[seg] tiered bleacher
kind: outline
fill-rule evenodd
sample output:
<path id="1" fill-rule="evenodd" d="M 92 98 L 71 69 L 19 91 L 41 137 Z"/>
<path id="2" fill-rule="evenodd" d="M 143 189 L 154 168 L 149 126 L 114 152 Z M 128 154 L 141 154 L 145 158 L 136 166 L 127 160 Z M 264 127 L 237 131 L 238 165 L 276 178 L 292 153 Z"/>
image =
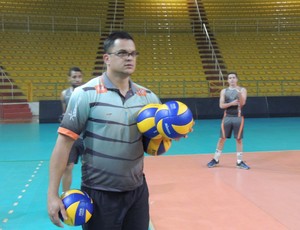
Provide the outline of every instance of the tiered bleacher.
<path id="1" fill-rule="evenodd" d="M 275 95 L 273 96 L 300 95 L 300 38 L 300 33 L 296 25 L 300 23 L 300 2 L 295 0 L 282 2 L 273 0 L 263 1 L 256 0 L 252 1 L 237 0 L 224 2 L 213 0 L 202 0 L 210 23 L 228 70 L 234 70 L 238 72 L 242 84 L 247 87 L 249 95 L 258 96 Z"/>
<path id="2" fill-rule="evenodd" d="M 37 32 L 6 32 L 0 33 L 0 37 L 2 45 L 1 52 L 1 64 L 5 69 L 9 76 L 24 92 L 31 101 L 45 100 L 51 98 L 59 98 L 60 93 L 67 85 L 67 77 L 68 69 L 73 66 L 79 66 L 84 71 L 86 80 L 90 78 L 94 63 L 96 50 L 97 45 L 99 41 L 99 37 L 98 33 L 88 32 L 89 33 L 58 32 L 41 31 Z"/>
<path id="3" fill-rule="evenodd" d="M 124 19 L 124 29 L 133 32 L 137 46 L 141 54 L 138 59 L 138 67 L 136 73 L 132 76 L 135 80 L 152 89 L 162 97 L 207 97 L 209 94 L 208 87 L 199 54 L 195 38 L 193 33 L 186 0 L 174 1 L 173 0 L 165 1 L 125 0 Z"/>
<path id="4" fill-rule="evenodd" d="M 156 1 L 137 0 L 115 1 L 81 0 L 65 1 L 21 0 L 19 1 L 7 1 L 0 5 L 1 21 L 1 28 L 0 37 L 2 46 L 0 56 L 2 66 L 10 78 L 14 80 L 27 96 L 30 101 L 36 101 L 46 99 L 57 99 L 60 92 L 66 85 L 66 73 L 70 66 L 79 65 L 85 73 L 86 79 L 90 78 L 94 69 L 101 35 L 109 30 L 120 29 L 126 30 L 133 34 L 139 53 L 137 70 L 132 77 L 135 81 L 148 87 L 157 93 L 161 97 L 211 97 L 209 83 L 204 59 L 200 54 L 204 48 L 196 38 L 197 34 L 201 33 L 195 26 L 198 13 L 188 8 L 191 0 L 178 0 Z M 300 77 L 299 38 L 300 33 L 295 26 L 300 20 L 300 2 L 295 0 L 280 2 L 273 0 L 264 1 L 256 0 L 230 0 L 225 2 L 217 0 L 198 0 L 201 12 L 207 24 L 209 31 L 220 51 L 218 55 L 227 70 L 234 70 L 238 72 L 241 79 L 241 83 L 248 88 L 249 94 L 254 96 L 275 95 L 300 95 L 299 84 Z M 204 52 L 211 53 L 210 48 Z"/>
<path id="5" fill-rule="evenodd" d="M 201 60 L 198 53 L 194 38 L 192 34 L 166 34 L 150 33 L 146 35 L 140 34 L 135 34 L 135 38 L 140 44 L 144 43 L 148 46 L 140 46 L 141 54 L 138 59 L 138 64 L 137 71 L 132 77 L 137 81 L 151 88 L 164 97 L 184 97 L 188 95 L 192 97 L 201 95 L 208 96 L 208 90 L 205 77 L 202 66 Z"/>
<path id="6" fill-rule="evenodd" d="M 299 32 L 293 32 L 271 33 L 242 32 L 237 35 L 229 36 L 228 33 L 221 33 L 217 36 L 219 46 L 222 50 L 224 58 L 229 69 L 235 69 L 239 74 L 241 79 L 251 92 L 256 93 L 256 88 L 258 88 L 259 95 L 283 95 L 290 95 L 299 94 L 299 82 L 297 83 L 300 79 L 299 75 L 300 71 L 300 59 L 299 48 L 300 42 L 299 38 L 300 34 Z"/>

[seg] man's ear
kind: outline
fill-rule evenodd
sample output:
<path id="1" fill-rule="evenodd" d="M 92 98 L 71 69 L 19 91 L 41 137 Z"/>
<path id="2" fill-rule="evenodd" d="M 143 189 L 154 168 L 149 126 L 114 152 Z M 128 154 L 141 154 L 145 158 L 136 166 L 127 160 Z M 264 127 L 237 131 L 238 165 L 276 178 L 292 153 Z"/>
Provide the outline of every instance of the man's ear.
<path id="1" fill-rule="evenodd" d="M 104 63 L 108 65 L 110 62 L 110 55 L 108 54 L 104 54 L 103 57 Z"/>

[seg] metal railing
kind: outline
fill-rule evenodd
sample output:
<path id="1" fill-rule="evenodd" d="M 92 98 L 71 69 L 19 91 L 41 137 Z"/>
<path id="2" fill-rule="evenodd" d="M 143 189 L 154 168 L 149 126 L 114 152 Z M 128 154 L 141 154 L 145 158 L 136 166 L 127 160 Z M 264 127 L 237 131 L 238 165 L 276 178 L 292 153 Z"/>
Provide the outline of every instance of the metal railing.
<path id="1" fill-rule="evenodd" d="M 212 95 L 210 92 L 209 87 L 209 83 L 206 81 L 188 81 L 186 80 L 178 82 L 168 82 L 164 81 L 156 82 L 148 82 L 140 81 L 136 80 L 135 82 L 139 84 L 148 88 L 154 92 L 161 98 L 197 98 L 218 97 L 220 94 Z M 244 80 L 240 82 L 241 86 L 245 87 L 248 92 L 248 96 L 300 96 L 300 81 L 294 80 L 263 81 L 252 81 Z M 61 91 L 69 86 L 68 84 L 60 83 L 24 83 L 19 85 L 26 94 L 28 101 L 53 100 L 59 100 L 60 98 Z"/>
<path id="2" fill-rule="evenodd" d="M 2 68 L 2 66 L 0 66 L 0 70 L 1 82 L 0 84 L 3 86 L 1 91 L 3 92 L 4 91 L 4 87 L 6 84 L 6 82 L 8 82 L 10 89 L 10 99 L 13 99 L 14 97 L 14 86 L 11 80 L 7 77 L 5 72 Z M 3 116 L 3 112 L 4 114 L 3 108 L 3 104 L 4 98 L 7 98 L 1 94 L 0 99 L 1 99 L 0 102 L 0 120 Z"/>
<path id="3" fill-rule="evenodd" d="M 300 17 L 280 17 L 276 18 L 272 17 L 268 18 L 262 18 L 246 18 L 224 19 L 213 19 L 210 23 L 211 28 L 213 33 L 224 32 L 234 33 L 234 34 L 242 32 L 256 32 L 256 33 L 268 31 L 276 32 L 280 33 L 286 31 L 300 31 Z"/>
<path id="4" fill-rule="evenodd" d="M 11 96 L 10 96 L 12 100 L 14 97 L 14 86 L 10 78 L 8 77 L 7 76 L 5 72 L 1 66 L 0 67 L 0 73 L 1 79 L 1 83 L 4 87 L 6 81 L 7 83 L 8 81 L 10 88 L 10 92 Z"/>
<path id="5" fill-rule="evenodd" d="M 101 33 L 105 25 L 103 17 L 71 17 L 53 16 L 33 15 L 11 14 L 0 14 L 0 29 L 2 32 L 12 30 L 16 30 L 29 32 L 34 30 L 61 31 L 86 32 L 97 32 Z M 214 19 L 209 21 L 211 30 L 212 33 L 223 32 L 227 32 L 236 33 L 246 31 L 260 32 L 267 31 L 279 32 L 286 31 L 300 31 L 300 17 L 291 17 L 275 18 L 248 18 L 226 19 Z M 130 32 L 142 32 L 146 33 L 155 32 L 165 33 L 180 32 L 190 32 L 196 29 L 194 23 L 199 22 L 202 24 L 202 19 L 196 18 L 191 20 L 185 18 L 147 19 L 125 18 L 121 20 L 114 19 L 111 26 L 115 29 L 122 29 L 127 30 Z M 201 17 L 199 9 L 198 10 L 199 17 Z"/>
<path id="6" fill-rule="evenodd" d="M 206 27 L 205 23 L 203 23 L 203 20 L 200 12 L 199 5 L 197 0 L 195 0 L 195 3 L 197 11 L 199 23 L 200 23 L 202 32 L 206 35 L 206 40 L 208 43 L 209 50 L 211 50 L 212 61 L 214 61 L 215 65 L 215 70 L 219 71 L 218 72 L 219 77 L 219 81 L 221 81 L 224 87 L 224 78 L 221 67 L 220 67 L 218 58 L 215 52 L 214 47 L 211 41 L 210 37 L 209 32 Z"/>
<path id="7" fill-rule="evenodd" d="M 169 33 L 176 32 L 191 32 L 193 29 L 193 25 L 191 26 L 191 21 L 185 18 L 179 19 L 168 18 L 166 19 L 134 19 L 126 18 L 121 20 L 114 18 L 110 25 L 108 22 L 104 23 L 104 19 L 92 17 L 73 17 L 51 16 L 8 14 L 1 14 L 0 17 L 1 32 L 13 30 L 16 31 L 23 31 L 27 32 L 40 30 L 56 32 L 62 31 L 81 32 L 98 32 L 101 34 L 105 26 L 109 26 L 115 30 L 127 30 L 130 32 L 148 33 L 153 32 Z"/>
<path id="8" fill-rule="evenodd" d="M 212 60 L 214 61 L 215 65 L 215 70 L 217 70 L 219 75 L 219 81 L 221 81 L 223 85 L 223 88 L 225 84 L 224 79 L 224 78 L 221 67 L 220 66 L 218 59 L 213 46 L 208 32 L 206 27 L 204 23 L 203 26 L 206 36 L 209 46 L 210 51 L 211 49 Z"/>
<path id="9" fill-rule="evenodd" d="M 33 15 L 11 14 L 1 14 L 0 18 L 1 28 L 2 32 L 11 30 L 18 31 L 26 31 L 24 32 L 37 31 L 42 30 L 55 32 L 58 31 L 65 31 L 82 32 L 86 31 L 91 32 L 97 32 L 101 33 L 102 23 L 101 18 L 89 17 L 71 17 L 53 16 Z"/>

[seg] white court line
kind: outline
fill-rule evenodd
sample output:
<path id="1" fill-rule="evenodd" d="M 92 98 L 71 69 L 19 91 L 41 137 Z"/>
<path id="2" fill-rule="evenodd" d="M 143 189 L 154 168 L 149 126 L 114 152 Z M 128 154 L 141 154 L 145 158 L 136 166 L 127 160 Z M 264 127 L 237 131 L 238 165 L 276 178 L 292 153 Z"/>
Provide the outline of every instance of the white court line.
<path id="1" fill-rule="evenodd" d="M 31 176 L 31 177 L 28 181 L 29 183 L 32 182 L 32 178 L 36 176 L 34 175 L 33 174 L 37 174 L 39 169 L 40 169 L 40 165 L 41 167 L 43 163 L 43 161 L 40 161 L 38 165 L 38 167 L 36 167 L 33 173 Z M 6 224 L 9 220 L 9 218 L 7 217 L 2 220 L 3 225 L 4 224 Z M 7 214 L 10 215 L 14 213 L 14 209 L 12 209 L 8 211 Z M 13 204 L 14 207 L 18 206 L 19 202 L 20 201 L 15 201 Z M 22 199 L 23 195 L 19 194 L 17 198 L 18 200 Z M 26 189 L 22 189 L 21 192 L 21 193 L 25 193 L 26 191 Z M 28 182 L 26 185 L 25 183 L 25 188 L 28 188 L 29 186 Z M 2 230 L 2 227 L 0 227 L 0 230 Z"/>

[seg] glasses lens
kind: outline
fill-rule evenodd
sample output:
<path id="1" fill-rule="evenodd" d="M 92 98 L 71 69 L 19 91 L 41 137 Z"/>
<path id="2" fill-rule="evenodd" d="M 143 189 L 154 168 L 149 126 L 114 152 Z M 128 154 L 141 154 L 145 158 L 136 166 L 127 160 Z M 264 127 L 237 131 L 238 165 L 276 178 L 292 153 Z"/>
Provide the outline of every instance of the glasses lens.
<path id="1" fill-rule="evenodd" d="M 127 57 L 129 53 L 125 51 L 120 51 L 116 53 L 116 55 L 122 58 L 123 58 Z"/>
<path id="2" fill-rule="evenodd" d="M 134 57 L 135 57 L 139 55 L 140 54 L 136 51 L 134 51 L 130 54 Z"/>
<path id="3" fill-rule="evenodd" d="M 134 51 L 130 53 L 126 51 L 118 51 L 120 52 L 116 52 L 115 55 L 120 56 L 118 57 L 125 58 L 130 56 L 134 57 L 138 56 L 139 53 L 135 51 Z"/>

